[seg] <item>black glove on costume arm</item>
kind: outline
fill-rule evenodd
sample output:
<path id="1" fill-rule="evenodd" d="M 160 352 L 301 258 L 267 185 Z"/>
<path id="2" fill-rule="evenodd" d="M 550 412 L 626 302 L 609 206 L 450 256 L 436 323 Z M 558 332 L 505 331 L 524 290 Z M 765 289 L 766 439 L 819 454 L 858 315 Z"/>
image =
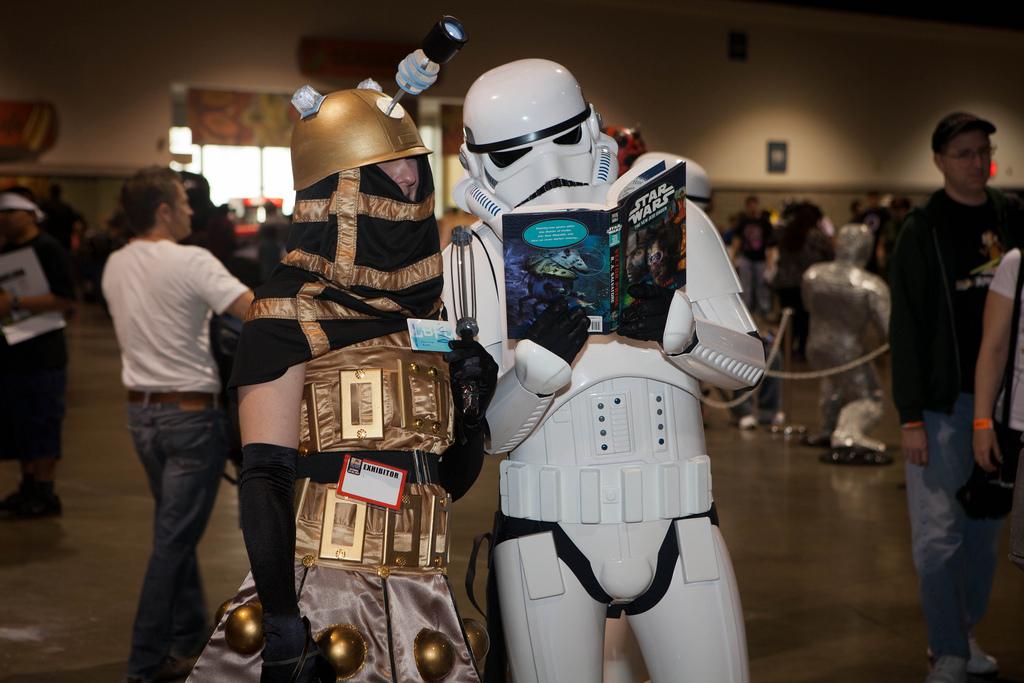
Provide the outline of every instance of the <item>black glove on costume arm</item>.
<path id="1" fill-rule="evenodd" d="M 449 342 L 449 347 L 453 350 L 444 354 L 444 358 L 449 365 L 454 406 L 461 431 L 466 434 L 480 430 L 488 407 L 496 389 L 498 369 L 497 363 L 478 341 L 471 340 L 454 340 Z"/>
<path id="2" fill-rule="evenodd" d="M 448 343 L 452 351 L 445 354 L 445 360 L 449 363 L 453 400 L 456 413 L 456 442 L 441 456 L 438 467 L 440 482 L 454 500 L 461 498 L 470 488 L 479 475 L 483 461 L 486 424 L 484 416 L 496 389 L 498 366 L 491 356 L 478 342 L 471 340 L 456 340 Z"/>
<path id="3" fill-rule="evenodd" d="M 579 308 L 570 310 L 566 302 L 562 300 L 548 306 L 527 329 L 525 338 L 556 354 L 571 365 L 586 343 L 588 337 L 589 321 L 583 310 Z"/>
<path id="4" fill-rule="evenodd" d="M 643 341 L 662 341 L 669 311 L 675 290 L 648 284 L 633 284 L 628 289 L 628 294 L 636 300 L 622 312 L 617 332 L 621 336 Z"/>

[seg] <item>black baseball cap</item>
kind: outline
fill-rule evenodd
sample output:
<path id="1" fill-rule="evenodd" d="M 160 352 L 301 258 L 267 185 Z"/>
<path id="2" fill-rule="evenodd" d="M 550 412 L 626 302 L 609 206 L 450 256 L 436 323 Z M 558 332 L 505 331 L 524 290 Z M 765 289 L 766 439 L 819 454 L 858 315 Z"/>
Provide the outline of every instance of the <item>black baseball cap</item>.
<path id="1" fill-rule="evenodd" d="M 967 112 L 954 112 L 944 117 L 938 124 L 932 136 L 931 145 L 933 152 L 937 153 L 953 138 L 961 133 L 971 130 L 980 130 L 990 135 L 996 131 L 996 127 L 990 122 Z"/>

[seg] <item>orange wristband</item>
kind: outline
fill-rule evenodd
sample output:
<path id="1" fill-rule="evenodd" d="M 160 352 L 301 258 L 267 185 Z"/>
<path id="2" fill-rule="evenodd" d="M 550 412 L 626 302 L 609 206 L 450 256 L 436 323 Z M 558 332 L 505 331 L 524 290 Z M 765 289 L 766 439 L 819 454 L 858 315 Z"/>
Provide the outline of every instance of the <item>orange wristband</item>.
<path id="1" fill-rule="evenodd" d="M 913 422 L 908 422 L 901 425 L 901 429 L 913 429 L 920 428 L 924 426 L 924 421 L 911 421 Z"/>
<path id="2" fill-rule="evenodd" d="M 993 420 L 990 418 L 977 418 L 973 420 L 973 429 L 977 431 L 982 430 L 993 430 Z"/>

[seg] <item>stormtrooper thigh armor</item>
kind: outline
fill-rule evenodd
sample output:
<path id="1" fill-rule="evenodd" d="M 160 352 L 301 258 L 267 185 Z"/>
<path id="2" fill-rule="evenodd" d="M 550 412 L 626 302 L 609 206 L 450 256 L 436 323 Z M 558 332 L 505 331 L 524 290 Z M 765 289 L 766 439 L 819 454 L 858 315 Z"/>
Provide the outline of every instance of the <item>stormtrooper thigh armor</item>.
<path id="1" fill-rule="evenodd" d="M 654 681 L 731 682 L 747 681 L 746 663 L 747 657 L 738 592 L 725 545 L 716 527 L 705 517 L 673 522 L 607 525 L 594 530 L 578 525 L 560 525 L 569 537 L 587 537 L 585 546 L 606 557 L 602 564 L 613 569 L 656 562 L 657 551 L 666 532 L 673 535 L 680 551 L 672 560 L 667 588 L 657 603 L 640 613 L 626 615 L 642 650 L 648 671 Z M 513 678 L 517 683 L 551 681 L 600 681 L 602 676 L 604 627 L 607 607 L 592 597 L 568 565 L 559 558 L 551 531 L 502 542 L 495 550 L 499 595 Z M 650 568 L 642 565 L 636 573 L 650 576 Z M 635 556 L 621 559 L 623 550 Z"/>

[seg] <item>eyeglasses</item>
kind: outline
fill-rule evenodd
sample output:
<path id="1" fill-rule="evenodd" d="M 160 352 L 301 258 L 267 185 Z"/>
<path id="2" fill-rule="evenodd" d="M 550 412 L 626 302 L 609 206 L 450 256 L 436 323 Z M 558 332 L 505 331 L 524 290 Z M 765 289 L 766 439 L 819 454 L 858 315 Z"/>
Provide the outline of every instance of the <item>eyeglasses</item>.
<path id="1" fill-rule="evenodd" d="M 996 146 L 986 146 L 976 149 L 965 149 L 952 154 L 946 154 L 944 155 L 958 162 L 972 161 L 976 158 L 983 160 L 990 160 L 994 155 L 996 151 Z"/>

